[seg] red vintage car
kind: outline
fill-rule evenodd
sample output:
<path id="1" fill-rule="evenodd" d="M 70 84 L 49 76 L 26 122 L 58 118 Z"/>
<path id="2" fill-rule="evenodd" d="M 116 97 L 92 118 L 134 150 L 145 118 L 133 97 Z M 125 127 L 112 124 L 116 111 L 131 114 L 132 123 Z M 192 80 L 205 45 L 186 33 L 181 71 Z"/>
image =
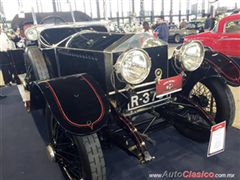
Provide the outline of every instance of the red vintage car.
<path id="1" fill-rule="evenodd" d="M 203 44 L 205 46 L 209 47 L 215 51 L 221 52 L 222 53 L 235 59 L 237 59 L 239 65 L 240 63 L 240 14 L 235 14 L 223 18 L 218 22 L 215 28 L 211 31 L 193 35 L 187 36 L 184 39 L 185 42 L 192 40 L 200 40 Z"/>

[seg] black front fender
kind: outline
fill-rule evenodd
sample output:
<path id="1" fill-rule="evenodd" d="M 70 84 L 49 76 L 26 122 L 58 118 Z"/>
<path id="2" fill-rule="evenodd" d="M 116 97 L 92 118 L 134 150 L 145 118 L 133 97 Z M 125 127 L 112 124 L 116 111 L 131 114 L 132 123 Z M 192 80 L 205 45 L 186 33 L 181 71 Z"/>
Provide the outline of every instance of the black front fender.
<path id="1" fill-rule="evenodd" d="M 98 84 L 93 78 L 86 74 L 80 74 L 76 75 L 58 78 L 45 81 L 37 82 L 31 87 L 31 109 L 36 109 L 43 108 L 44 104 L 48 105 L 54 117 L 58 122 L 61 126 L 73 134 L 84 135 L 93 133 L 97 131 L 106 125 L 108 116 L 109 108 L 108 102 L 106 97 L 104 93 Z"/>
<path id="2" fill-rule="evenodd" d="M 203 66 L 205 62 L 206 63 L 210 65 L 216 72 L 224 78 L 229 85 L 234 86 L 240 86 L 240 67 L 235 60 L 224 55 L 222 53 L 210 51 L 211 50 L 207 50 L 205 53 L 205 56 Z"/>

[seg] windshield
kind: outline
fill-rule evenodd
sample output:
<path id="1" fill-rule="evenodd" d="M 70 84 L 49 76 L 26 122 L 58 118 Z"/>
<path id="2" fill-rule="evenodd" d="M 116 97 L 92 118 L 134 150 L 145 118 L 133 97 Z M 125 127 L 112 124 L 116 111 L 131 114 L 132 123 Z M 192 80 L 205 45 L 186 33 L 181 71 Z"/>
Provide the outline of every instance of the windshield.
<path id="1" fill-rule="evenodd" d="M 94 32 L 80 32 L 73 37 L 66 43 L 66 47 L 73 48 L 82 49 L 95 50 L 102 51 L 124 36 L 124 34 L 119 34 Z"/>
<path id="2" fill-rule="evenodd" d="M 147 33 L 139 33 L 134 35 L 126 41 L 114 49 L 115 52 L 124 51 L 128 49 L 135 48 L 144 48 L 155 47 L 165 45 L 167 45 L 167 43 L 163 41 L 158 39 L 158 38 L 153 36 L 153 34 Z"/>
<path id="3" fill-rule="evenodd" d="M 114 52 L 120 52 L 125 51 L 132 48 L 147 48 L 160 46 L 164 45 L 168 45 L 163 41 L 159 40 L 158 38 L 153 36 L 152 34 L 146 33 L 128 34 L 112 33 L 90 32 L 79 33 L 68 41 L 65 46 L 68 47 L 82 49 L 97 50 L 102 51 L 104 50 Z"/>
<path id="4" fill-rule="evenodd" d="M 56 44 L 68 37 L 78 32 L 85 30 L 90 30 L 102 32 L 107 32 L 107 30 L 105 26 L 101 26 L 95 25 L 97 26 L 91 25 L 91 26 L 75 27 L 56 28 L 48 29 L 42 31 L 41 34 L 41 41 L 49 45 L 50 46 L 54 44 Z"/>
<path id="5" fill-rule="evenodd" d="M 176 25 L 170 25 L 168 26 L 170 30 L 173 30 L 178 29 Z"/>
<path id="6" fill-rule="evenodd" d="M 194 23 L 188 23 L 186 27 L 186 29 L 195 29 L 196 28 L 196 24 Z"/>
<path id="7" fill-rule="evenodd" d="M 197 29 L 204 26 L 205 25 L 201 22 L 190 22 L 189 24 L 188 22 L 186 29 Z"/>

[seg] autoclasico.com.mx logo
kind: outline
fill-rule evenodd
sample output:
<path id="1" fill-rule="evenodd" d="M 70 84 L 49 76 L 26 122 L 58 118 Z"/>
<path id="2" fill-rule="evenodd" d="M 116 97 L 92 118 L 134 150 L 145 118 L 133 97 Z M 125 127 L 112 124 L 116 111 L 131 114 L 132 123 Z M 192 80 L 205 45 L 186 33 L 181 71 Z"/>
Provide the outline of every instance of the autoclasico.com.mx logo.
<path id="1" fill-rule="evenodd" d="M 172 178 L 187 178 L 185 179 L 192 178 L 201 178 L 205 179 L 218 178 L 234 178 L 235 176 L 235 174 L 233 173 L 216 173 L 209 171 L 187 171 L 189 170 L 181 171 L 169 171 L 165 170 L 164 172 L 160 173 L 149 173 L 148 176 L 149 180 L 152 179 L 165 178 L 163 179 Z"/>

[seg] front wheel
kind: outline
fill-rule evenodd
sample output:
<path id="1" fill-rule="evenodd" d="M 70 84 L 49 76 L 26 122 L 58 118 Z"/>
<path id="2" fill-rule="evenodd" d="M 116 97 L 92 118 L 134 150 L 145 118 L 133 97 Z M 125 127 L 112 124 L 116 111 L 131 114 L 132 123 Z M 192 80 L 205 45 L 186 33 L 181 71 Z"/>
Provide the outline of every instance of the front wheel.
<path id="1" fill-rule="evenodd" d="M 45 112 L 46 118 L 48 122 L 49 132 L 49 137 L 50 143 L 47 148 L 49 156 L 51 160 L 57 162 L 65 178 L 69 180 L 106 180 L 106 172 L 104 159 L 100 143 L 97 134 L 93 134 L 84 136 L 77 136 L 71 134 L 61 127 L 59 123 L 54 119 L 52 114 L 49 108 L 47 107 Z"/>
<path id="2" fill-rule="evenodd" d="M 223 121 L 226 121 L 227 126 L 231 125 L 234 119 L 235 115 L 235 104 L 233 96 L 231 91 L 229 87 L 222 81 L 218 78 L 210 78 L 194 83 L 182 92 L 183 94 L 199 106 L 214 120 L 213 124 L 219 123 Z M 190 123 L 182 123 L 175 120 L 174 125 L 179 132 L 185 136 L 194 140 L 201 142 L 205 142 L 209 140 L 210 132 L 210 126 L 203 128 L 199 126 L 195 126 L 199 123 L 195 122 Z M 204 122 L 205 125 L 208 123 Z"/>
<path id="3" fill-rule="evenodd" d="M 177 43 L 181 43 L 182 39 L 180 35 L 178 34 L 177 33 L 174 37 L 174 42 Z"/>

